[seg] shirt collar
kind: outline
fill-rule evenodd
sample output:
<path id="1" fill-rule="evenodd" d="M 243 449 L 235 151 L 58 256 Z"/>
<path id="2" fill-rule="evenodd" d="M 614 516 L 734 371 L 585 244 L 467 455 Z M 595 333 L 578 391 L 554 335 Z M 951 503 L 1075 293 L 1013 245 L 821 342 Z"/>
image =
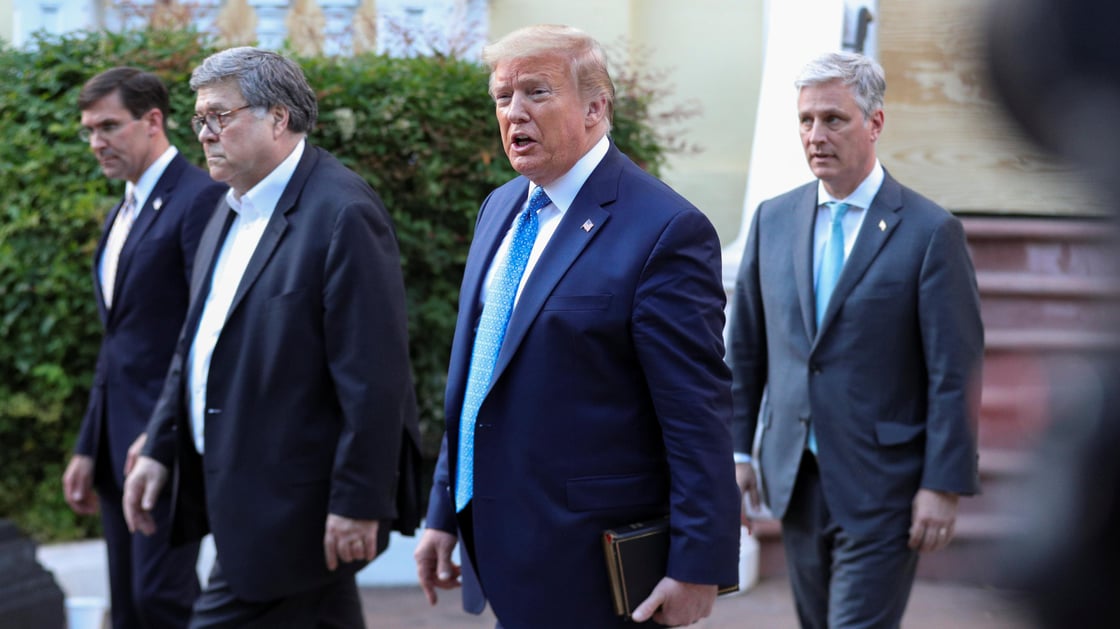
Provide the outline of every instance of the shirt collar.
<path id="1" fill-rule="evenodd" d="M 822 181 L 818 181 L 818 205 L 833 201 L 843 202 L 851 206 L 863 209 L 869 208 L 884 181 L 885 175 L 880 162 L 876 159 L 872 170 L 854 191 L 844 199 L 836 199 L 828 193 Z"/>
<path id="2" fill-rule="evenodd" d="M 228 191 L 226 197 L 227 202 L 234 211 L 247 220 L 266 218 L 271 216 L 296 169 L 304 151 L 306 141 L 302 138 L 290 155 L 263 179 L 238 199 L 232 187 Z"/>
<path id="3" fill-rule="evenodd" d="M 582 187 L 606 154 L 610 145 L 609 138 L 605 134 L 588 152 L 583 155 L 569 171 L 545 187 L 545 191 L 552 203 L 562 215 L 571 206 Z M 529 191 L 530 197 L 537 186 L 531 182 Z"/>
<path id="4" fill-rule="evenodd" d="M 131 193 L 134 197 L 136 210 L 142 208 L 168 165 L 178 153 L 177 148 L 173 146 L 169 146 L 144 172 L 134 185 L 132 182 L 126 182 L 126 196 Z"/>

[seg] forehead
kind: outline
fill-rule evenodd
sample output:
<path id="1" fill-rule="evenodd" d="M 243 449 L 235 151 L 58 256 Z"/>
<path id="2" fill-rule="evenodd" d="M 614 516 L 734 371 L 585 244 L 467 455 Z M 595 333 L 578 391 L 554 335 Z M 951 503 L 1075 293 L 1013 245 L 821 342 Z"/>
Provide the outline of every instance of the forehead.
<path id="1" fill-rule="evenodd" d="M 131 115 L 124 106 L 120 95 L 119 90 L 115 90 L 96 101 L 89 107 L 81 111 L 81 119 L 83 123 L 95 124 L 104 121 L 131 118 Z"/>
<path id="2" fill-rule="evenodd" d="M 195 112 L 222 111 L 234 108 L 245 104 L 237 82 L 231 79 L 198 88 L 196 98 Z"/>
<path id="3" fill-rule="evenodd" d="M 802 87 L 799 92 L 798 99 L 798 107 L 800 112 L 833 111 L 842 111 L 849 112 L 859 109 L 851 89 L 838 80 L 827 83 Z"/>
<path id="4" fill-rule="evenodd" d="M 529 82 L 545 82 L 551 84 L 559 84 L 572 81 L 569 61 L 564 56 L 557 54 L 546 54 L 527 57 L 517 58 L 501 62 L 496 65 L 492 75 L 492 84 L 517 84 Z"/>

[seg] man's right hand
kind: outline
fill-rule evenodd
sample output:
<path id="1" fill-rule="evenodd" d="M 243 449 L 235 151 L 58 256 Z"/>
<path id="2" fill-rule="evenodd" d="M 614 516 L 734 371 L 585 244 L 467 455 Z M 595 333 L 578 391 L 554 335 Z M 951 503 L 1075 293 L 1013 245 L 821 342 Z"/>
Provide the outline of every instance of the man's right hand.
<path id="1" fill-rule="evenodd" d="M 74 512 L 81 515 L 92 515 L 98 513 L 98 499 L 93 489 L 94 461 L 92 457 L 84 455 L 74 455 L 70 460 L 62 478 L 64 497 L 67 503 Z"/>
<path id="2" fill-rule="evenodd" d="M 740 492 L 750 504 L 753 510 L 757 511 L 761 507 L 761 503 L 757 480 L 754 469 L 750 463 L 736 463 L 735 468 L 736 479 Z M 746 509 L 741 509 L 741 523 L 750 532 L 753 524 L 746 514 Z"/>
<path id="3" fill-rule="evenodd" d="M 123 510 L 129 530 L 134 533 L 138 530 L 146 535 L 152 535 L 157 528 L 151 511 L 155 506 L 158 497 L 169 476 L 167 468 L 156 460 L 146 456 L 140 456 L 126 479 L 123 497 Z"/>
<path id="4" fill-rule="evenodd" d="M 435 588 L 448 589 L 459 587 L 460 567 L 452 562 L 452 552 L 457 542 L 457 537 L 453 534 L 443 531 L 429 528 L 424 531 L 414 553 L 420 585 L 432 606 L 438 601 Z"/>

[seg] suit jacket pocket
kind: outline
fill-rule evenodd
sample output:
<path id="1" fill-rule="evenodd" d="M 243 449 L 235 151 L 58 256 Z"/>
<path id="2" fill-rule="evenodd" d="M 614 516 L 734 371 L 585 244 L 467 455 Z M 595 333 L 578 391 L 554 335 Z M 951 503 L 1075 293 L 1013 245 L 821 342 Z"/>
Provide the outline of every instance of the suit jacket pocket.
<path id="1" fill-rule="evenodd" d="M 542 310 L 565 310 L 569 311 L 590 310 L 605 310 L 608 308 L 613 296 L 610 294 L 599 294 L 597 295 L 552 295 L 545 303 Z"/>
<path id="2" fill-rule="evenodd" d="M 912 424 L 892 422 L 879 422 L 875 424 L 877 443 L 883 446 L 894 446 L 908 443 L 920 437 L 925 431 L 925 426 L 922 424 Z"/>
<path id="3" fill-rule="evenodd" d="M 576 511 L 604 510 L 652 505 L 658 505 L 667 501 L 668 489 L 668 480 L 663 474 L 653 473 L 574 478 L 567 481 L 567 501 L 569 509 Z"/>

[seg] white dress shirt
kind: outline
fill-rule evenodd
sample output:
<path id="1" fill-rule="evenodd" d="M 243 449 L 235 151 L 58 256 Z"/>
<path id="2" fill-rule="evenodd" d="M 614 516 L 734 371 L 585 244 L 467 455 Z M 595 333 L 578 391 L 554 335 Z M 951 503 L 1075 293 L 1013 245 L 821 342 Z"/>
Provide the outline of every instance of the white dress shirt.
<path id="1" fill-rule="evenodd" d="M 236 215 L 217 255 L 210 287 L 188 357 L 188 411 L 191 419 L 193 441 L 199 454 L 204 453 L 204 437 L 207 384 L 211 359 L 242 277 L 283 192 L 295 171 L 304 150 L 305 141 L 301 141 L 289 156 L 254 187 L 238 198 L 232 188 L 227 192 L 226 201 Z"/>
<path id="2" fill-rule="evenodd" d="M 154 187 L 161 177 L 172 159 L 178 154 L 177 147 L 171 146 L 158 157 L 144 172 L 134 185 L 131 181 L 126 183 L 125 199 L 132 193 L 135 202 L 134 221 L 138 219 L 143 208 Z M 98 272 L 100 283 L 103 288 L 107 285 L 105 274 L 105 259 L 109 248 L 105 246 L 98 264 Z"/>
<path id="3" fill-rule="evenodd" d="M 514 304 L 515 306 L 525 285 L 542 253 L 554 234 L 565 213 L 572 204 L 586 181 L 607 153 L 610 145 L 609 139 L 604 135 L 569 171 L 544 188 L 551 203 L 538 210 L 539 230 L 519 285 Z M 480 295 L 481 302 L 485 303 L 487 293 L 498 262 L 508 257 L 508 252 L 519 212 L 514 217 L 489 267 Z M 528 200 L 538 186 L 530 181 L 528 194 L 521 210 L 528 206 Z"/>

